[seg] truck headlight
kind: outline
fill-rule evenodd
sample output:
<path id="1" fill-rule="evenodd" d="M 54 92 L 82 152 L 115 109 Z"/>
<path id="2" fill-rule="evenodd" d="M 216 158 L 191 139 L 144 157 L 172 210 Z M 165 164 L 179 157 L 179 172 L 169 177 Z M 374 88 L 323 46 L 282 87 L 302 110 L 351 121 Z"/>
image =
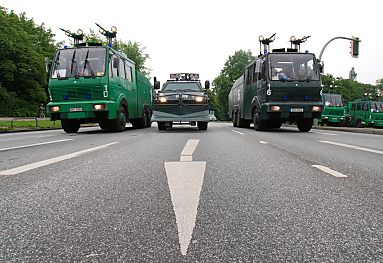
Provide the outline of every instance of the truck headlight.
<path id="1" fill-rule="evenodd" d="M 271 111 L 274 112 L 280 111 L 280 106 L 271 106 Z"/>
<path id="2" fill-rule="evenodd" d="M 60 107 L 58 106 L 53 106 L 51 107 L 50 108 L 50 112 L 59 112 L 60 111 Z"/>
<path id="3" fill-rule="evenodd" d="M 321 112 L 321 107 L 319 106 L 313 106 L 312 109 L 313 112 Z"/>
<path id="4" fill-rule="evenodd" d="M 166 103 L 167 101 L 166 97 L 159 97 L 159 101 L 162 103 Z"/>
<path id="5" fill-rule="evenodd" d="M 99 110 L 104 110 L 105 109 L 105 105 L 103 104 L 95 104 L 93 105 L 94 109 L 94 110 L 98 111 Z"/>

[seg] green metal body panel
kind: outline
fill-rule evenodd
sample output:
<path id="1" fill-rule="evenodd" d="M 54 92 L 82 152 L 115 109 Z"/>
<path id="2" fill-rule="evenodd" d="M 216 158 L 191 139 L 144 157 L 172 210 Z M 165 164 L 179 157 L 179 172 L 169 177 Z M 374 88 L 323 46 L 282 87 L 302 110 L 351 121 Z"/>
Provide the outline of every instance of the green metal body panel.
<path id="1" fill-rule="evenodd" d="M 360 127 L 366 126 L 367 127 L 383 127 L 383 102 L 366 100 L 356 100 L 358 101 L 348 102 L 346 109 L 346 116 L 347 124 L 351 126 Z"/>
<path id="2" fill-rule="evenodd" d="M 109 119 L 116 119 L 119 107 L 124 103 L 127 108 L 129 119 L 143 118 L 144 110 L 151 111 L 152 103 L 152 88 L 148 79 L 135 70 L 134 62 L 130 60 L 122 53 L 116 51 L 108 47 L 91 47 L 78 47 L 73 49 L 80 49 L 87 48 L 96 49 L 100 52 L 105 52 L 105 65 L 103 69 L 105 73 L 91 77 L 74 76 L 70 76 L 63 78 L 54 78 L 53 66 L 50 76 L 48 87 L 50 98 L 47 109 L 57 106 L 61 109 L 57 112 L 51 112 L 51 120 L 66 119 L 79 119 L 81 123 L 96 122 Z M 113 65 L 112 57 L 118 57 L 120 62 L 119 67 L 119 75 L 116 74 L 117 70 Z M 92 106 L 96 104 L 101 104 L 106 105 L 104 109 L 96 111 Z M 58 55 L 67 49 L 62 49 L 57 51 L 54 61 Z M 121 72 L 126 71 L 126 77 L 123 77 Z M 130 71 L 130 76 L 128 80 L 128 71 Z M 116 70 L 113 75 L 112 70 Z"/>
<path id="3" fill-rule="evenodd" d="M 341 95 L 339 94 L 323 94 L 322 99 L 322 100 L 324 104 L 324 109 L 322 113 L 320 118 L 318 118 L 318 124 L 337 125 L 341 125 L 345 123 L 345 108 L 343 105 L 343 100 Z M 333 95 L 338 96 L 342 103 L 339 103 L 339 106 L 335 106 L 335 104 L 331 103 L 330 102 L 327 97 L 331 96 Z"/>
<path id="4" fill-rule="evenodd" d="M 313 106 L 319 106 L 323 110 L 323 105 L 320 95 L 322 89 L 319 74 L 317 79 L 308 81 L 287 81 L 273 80 L 269 77 L 268 54 L 261 57 L 247 66 L 244 74 L 240 78 L 236 80 L 228 96 L 229 103 L 228 114 L 232 119 L 237 112 L 239 118 L 252 122 L 255 108 L 260 114 L 260 119 L 265 120 L 285 122 L 287 121 L 294 122 L 304 118 L 314 119 L 320 117 L 320 112 L 312 112 Z M 272 106 L 279 106 L 281 111 L 275 112 L 271 110 Z M 263 66 L 263 79 L 261 76 L 262 68 Z M 290 53 L 280 53 L 287 56 Z M 302 53 L 295 53 L 304 56 L 306 55 Z M 263 63 L 262 66 L 257 65 Z M 315 55 L 311 54 L 312 58 Z"/>

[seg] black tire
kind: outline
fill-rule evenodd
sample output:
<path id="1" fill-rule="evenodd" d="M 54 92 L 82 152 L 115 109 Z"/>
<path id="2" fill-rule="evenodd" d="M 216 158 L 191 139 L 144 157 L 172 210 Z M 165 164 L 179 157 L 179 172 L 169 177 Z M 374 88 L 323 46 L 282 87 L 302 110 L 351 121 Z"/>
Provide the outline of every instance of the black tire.
<path id="1" fill-rule="evenodd" d="M 304 119 L 302 119 L 297 122 L 297 126 L 300 132 L 306 132 L 310 131 L 313 125 L 313 119 L 309 118 L 311 119 L 306 118 Z"/>
<path id="2" fill-rule="evenodd" d="M 263 131 L 267 128 L 266 121 L 260 119 L 259 114 L 259 113 L 256 108 L 256 110 L 254 112 L 253 119 L 254 125 L 254 129 L 257 131 Z"/>
<path id="3" fill-rule="evenodd" d="M 166 130 L 166 127 L 165 122 L 157 122 L 158 128 L 158 130 Z"/>
<path id="4" fill-rule="evenodd" d="M 234 114 L 233 112 L 232 119 L 233 127 L 237 127 L 238 126 L 237 121 L 238 115 L 236 111 Z"/>
<path id="5" fill-rule="evenodd" d="M 358 128 L 363 128 L 363 126 L 361 120 L 362 119 L 357 119 L 355 123 L 355 127 Z"/>
<path id="6" fill-rule="evenodd" d="M 199 130 L 207 130 L 208 126 L 208 122 L 203 122 L 199 121 L 197 124 Z"/>
<path id="7" fill-rule="evenodd" d="M 134 129 L 135 128 L 137 129 L 146 128 L 148 124 L 147 123 L 148 119 L 146 115 L 148 114 L 144 113 L 142 118 L 136 119 L 133 120 L 133 119 L 130 121 Z"/>
<path id="8" fill-rule="evenodd" d="M 110 129 L 110 122 L 109 124 L 108 120 L 103 120 L 99 122 L 99 125 L 102 130 L 106 130 Z"/>
<path id="9" fill-rule="evenodd" d="M 148 112 L 147 117 L 147 123 L 146 127 L 151 127 L 152 124 L 151 119 L 152 115 L 151 112 Z"/>
<path id="10" fill-rule="evenodd" d="M 111 129 L 115 132 L 121 132 L 125 130 L 125 128 L 127 121 L 127 116 L 126 111 L 123 105 L 122 104 L 117 112 L 117 118 L 113 120 L 110 121 L 110 125 Z"/>
<path id="11" fill-rule="evenodd" d="M 77 133 L 80 127 L 80 121 L 75 119 L 65 119 L 61 120 L 62 129 L 67 133 Z"/>

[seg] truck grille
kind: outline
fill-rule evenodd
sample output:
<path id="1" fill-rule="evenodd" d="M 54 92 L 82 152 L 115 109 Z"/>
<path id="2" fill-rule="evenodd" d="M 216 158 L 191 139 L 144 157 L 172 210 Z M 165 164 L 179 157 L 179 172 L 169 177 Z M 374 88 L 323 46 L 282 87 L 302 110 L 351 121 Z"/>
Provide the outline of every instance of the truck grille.
<path id="1" fill-rule="evenodd" d="M 52 101 L 66 101 L 87 100 L 103 99 L 102 88 L 99 86 L 87 86 L 85 87 L 67 87 L 63 88 L 59 87 L 52 87 L 51 90 Z"/>
<path id="2" fill-rule="evenodd" d="M 320 96 L 319 91 L 314 90 L 290 91 L 286 89 L 282 90 L 272 90 L 271 101 L 319 101 L 321 100 Z"/>

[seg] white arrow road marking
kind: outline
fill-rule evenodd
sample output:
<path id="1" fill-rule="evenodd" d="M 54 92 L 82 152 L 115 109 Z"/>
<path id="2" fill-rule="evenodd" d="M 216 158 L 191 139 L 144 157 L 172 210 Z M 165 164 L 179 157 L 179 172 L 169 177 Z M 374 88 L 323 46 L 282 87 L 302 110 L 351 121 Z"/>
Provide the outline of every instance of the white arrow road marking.
<path id="1" fill-rule="evenodd" d="M 205 161 L 192 162 L 192 155 L 199 141 L 200 140 L 189 140 L 181 153 L 181 162 L 165 162 L 165 169 L 168 181 L 172 202 L 177 224 L 180 247 L 182 256 L 187 254 L 187 250 L 191 240 L 193 231 L 195 225 L 200 194 L 202 187 L 206 165 Z"/>
<path id="2" fill-rule="evenodd" d="M 17 146 L 5 148 L 0 149 L 0 152 L 3 151 L 11 150 L 16 149 L 31 147 L 36 146 L 49 144 L 61 142 L 73 140 L 74 139 L 61 139 L 63 140 L 59 140 L 46 142 L 39 143 L 26 145 Z"/>
<path id="3" fill-rule="evenodd" d="M 351 145 L 335 142 L 329 141 L 321 141 L 319 142 L 330 144 L 344 147 L 349 148 L 365 151 L 379 154 L 383 154 L 383 151 L 376 150 L 362 147 Z"/>
<path id="4" fill-rule="evenodd" d="M 312 166 L 321 170 L 327 173 L 336 177 L 348 177 L 348 176 L 336 171 L 324 166 L 320 165 L 312 165 Z"/>
<path id="5" fill-rule="evenodd" d="M 13 175 L 17 174 L 34 169 L 54 163 L 79 156 L 87 153 L 105 148 L 109 146 L 117 143 L 118 142 L 114 142 L 112 143 L 111 143 L 92 148 L 76 152 L 69 154 L 64 155 L 33 163 L 14 168 L 7 170 L 0 171 L 0 175 Z"/>

